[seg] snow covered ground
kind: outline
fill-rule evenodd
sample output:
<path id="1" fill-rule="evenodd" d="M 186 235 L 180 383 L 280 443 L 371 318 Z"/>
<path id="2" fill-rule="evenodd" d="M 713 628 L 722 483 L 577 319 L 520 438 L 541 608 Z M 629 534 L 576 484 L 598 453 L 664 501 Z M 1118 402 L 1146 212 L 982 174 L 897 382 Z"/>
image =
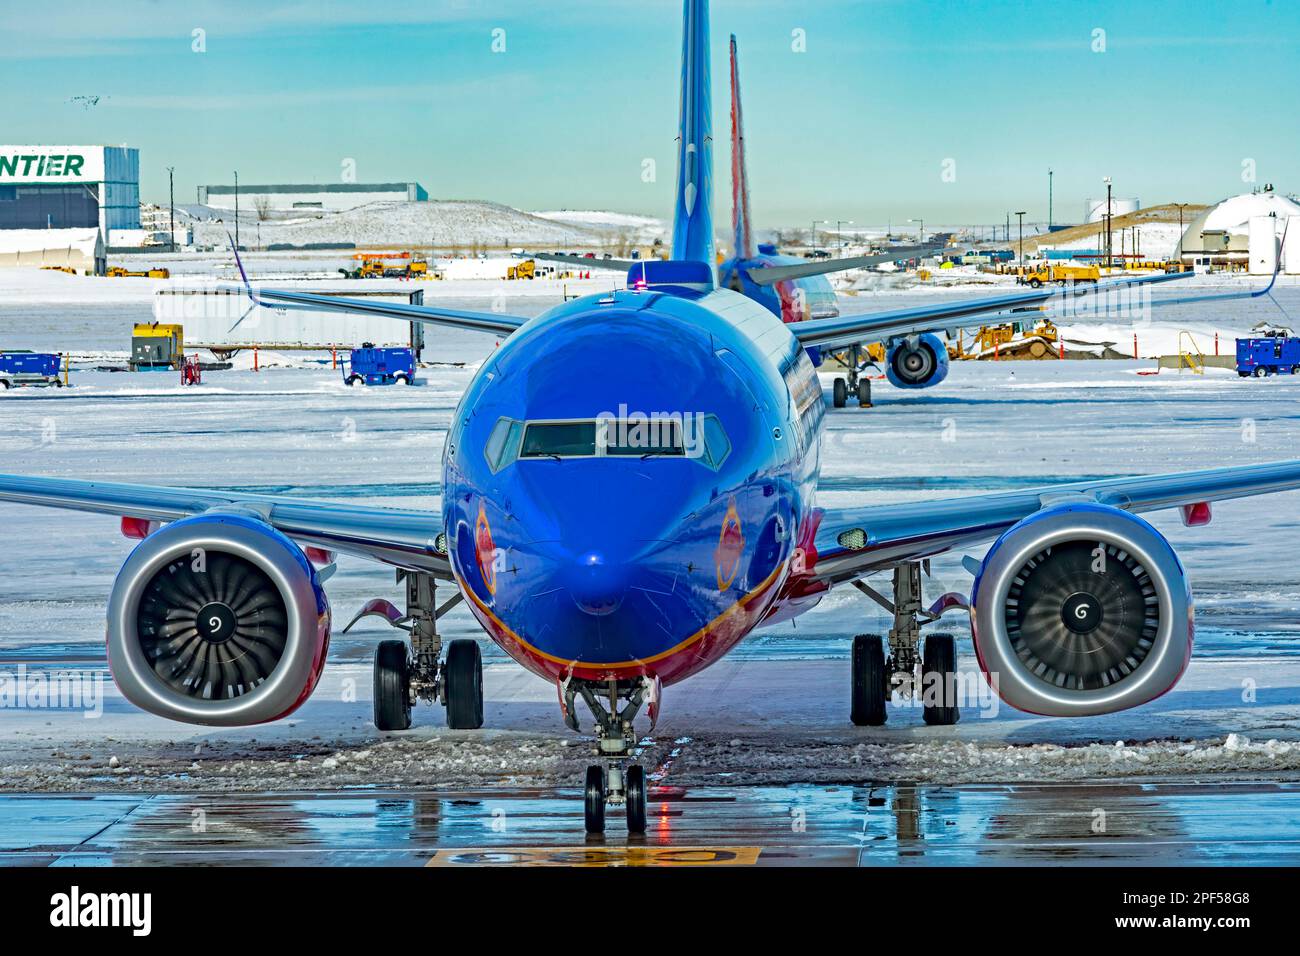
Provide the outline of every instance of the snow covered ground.
<path id="1" fill-rule="evenodd" d="M 1186 563 L 1198 604 L 1197 657 L 1177 690 L 1134 712 L 1084 720 L 1053 720 L 1018 714 L 977 697 L 955 729 L 928 728 L 901 702 L 881 731 L 847 726 L 847 656 L 853 634 L 888 629 L 882 611 L 848 588 L 798 620 L 755 633 L 726 662 L 666 692 L 665 716 L 645 756 L 652 767 L 672 758 L 672 779 L 684 782 L 1075 779 L 1107 777 L 1294 775 L 1300 768 L 1300 568 L 1293 559 L 1300 528 L 1300 495 L 1293 493 L 1218 505 L 1207 528 L 1183 529 L 1175 514 L 1155 517 Z M 103 672 L 103 603 L 128 548 L 113 519 L 2 505 L 6 547 L 0 550 L 0 676 L 36 683 L 66 669 L 96 689 L 92 707 L 0 707 L 0 787 L 15 790 L 178 788 L 248 789 L 400 784 L 443 786 L 574 782 L 590 752 L 561 726 L 553 689 L 506 660 L 461 608 L 443 620 L 446 637 L 479 637 L 486 657 L 487 731 L 448 732 L 440 713 L 422 705 L 409 735 L 378 735 L 370 721 L 370 655 L 383 632 L 374 625 L 334 641 L 322 687 L 289 721 L 230 732 L 168 723 L 124 704 Z M 77 364 L 71 390 L 13 390 L 0 399 L 0 471 L 214 487 L 437 508 L 441 449 L 454 404 L 495 339 L 470 333 L 432 332 L 418 388 L 346 389 L 325 355 L 262 356 L 263 371 L 208 372 L 201 387 L 183 390 L 172 373 L 123 374 L 92 370 L 105 357 L 125 358 L 130 322 L 148 320 L 155 283 L 0 271 L 0 347 L 59 349 L 95 359 Z M 947 381 L 932 390 L 904 393 L 877 382 L 875 408 L 831 411 L 824 441 L 823 505 L 951 496 L 1092 476 L 1164 471 L 1300 457 L 1300 379 L 1239 380 L 1235 375 L 1137 375 L 1152 362 L 956 363 Z M 1261 319 L 1287 321 L 1275 303 L 1257 301 L 1176 307 L 1141 334 L 1166 335 L 1184 327 L 1237 334 Z M 370 596 L 399 597 L 390 571 L 346 558 L 328 587 L 337 616 L 345 620 Z M 496 283 L 426 284 L 426 294 L 452 307 L 487 309 Z M 933 301 L 934 291 L 867 293 L 841 299 L 845 312 Z M 969 577 L 954 554 L 934 563 L 933 592 L 969 589 Z M 560 290 L 535 286 L 509 308 L 532 315 L 560 300 Z M 953 618 L 965 670 L 973 667 L 965 625 Z M 1281 308 L 1300 308 L 1300 290 L 1279 289 Z"/>

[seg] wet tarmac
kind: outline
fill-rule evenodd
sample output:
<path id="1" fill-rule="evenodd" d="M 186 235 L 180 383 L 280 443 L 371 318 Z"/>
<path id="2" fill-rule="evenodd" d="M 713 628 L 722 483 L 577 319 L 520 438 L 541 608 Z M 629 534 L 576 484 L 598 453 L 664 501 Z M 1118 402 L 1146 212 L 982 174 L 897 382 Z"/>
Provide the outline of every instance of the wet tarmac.
<path id="1" fill-rule="evenodd" d="M 293 794 L 13 795 L 0 797 L 0 866 L 205 865 L 392 866 L 571 865 L 719 866 L 1152 865 L 1293 865 L 1300 860 L 1300 783 L 1127 784 L 1102 785 L 781 787 L 666 789 L 652 794 L 645 837 L 629 838 L 612 807 L 604 837 L 585 837 L 578 791 L 352 792 Z"/>

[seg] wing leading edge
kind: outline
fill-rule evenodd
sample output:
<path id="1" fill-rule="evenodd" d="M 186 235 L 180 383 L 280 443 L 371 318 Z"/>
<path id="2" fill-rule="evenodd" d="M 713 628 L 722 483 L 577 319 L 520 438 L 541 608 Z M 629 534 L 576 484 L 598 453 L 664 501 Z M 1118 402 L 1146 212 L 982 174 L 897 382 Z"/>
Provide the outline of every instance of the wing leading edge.
<path id="1" fill-rule="evenodd" d="M 166 522 L 206 512 L 234 508 L 253 513 L 300 544 L 367 558 L 397 567 L 427 571 L 443 579 L 452 579 L 449 560 L 436 546 L 441 523 L 437 513 L 358 506 L 297 497 L 53 478 L 0 475 L 0 501 Z"/>

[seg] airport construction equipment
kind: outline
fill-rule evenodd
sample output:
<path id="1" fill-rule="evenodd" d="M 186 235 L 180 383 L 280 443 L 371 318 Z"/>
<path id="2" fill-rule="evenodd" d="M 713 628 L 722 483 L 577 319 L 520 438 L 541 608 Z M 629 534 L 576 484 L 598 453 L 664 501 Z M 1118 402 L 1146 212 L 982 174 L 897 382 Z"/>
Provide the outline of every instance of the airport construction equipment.
<path id="1" fill-rule="evenodd" d="M 428 278 L 437 277 L 436 273 L 431 272 L 428 261 L 412 258 L 410 251 L 400 253 L 360 253 L 352 257 L 361 262 L 360 266 L 353 270 L 343 269 L 338 270 L 345 278 L 356 279 L 395 278 Z M 400 265 L 389 265 L 394 261 L 400 262 Z"/>
<path id="2" fill-rule="evenodd" d="M 507 280 L 513 280 L 526 279 L 531 280 L 536 277 L 536 261 L 529 259 L 507 268 L 506 277 Z"/>
<path id="3" fill-rule="evenodd" d="M 1044 264 L 1023 273 L 1019 276 L 1017 281 L 1035 288 L 1039 288 L 1047 284 L 1065 285 L 1077 282 L 1098 282 L 1101 277 L 1101 270 L 1096 264 L 1086 265 L 1068 264 Z"/>
<path id="4" fill-rule="evenodd" d="M 130 371 L 145 371 L 179 369 L 184 361 L 184 348 L 183 327 L 178 324 L 167 324 L 154 322 L 137 324 L 133 327 L 131 355 L 129 365 Z"/>
<path id="5" fill-rule="evenodd" d="M 144 270 L 131 270 L 118 266 L 108 268 L 106 275 L 110 277 L 138 277 L 154 279 L 170 279 L 170 272 L 167 268 L 155 267 Z"/>

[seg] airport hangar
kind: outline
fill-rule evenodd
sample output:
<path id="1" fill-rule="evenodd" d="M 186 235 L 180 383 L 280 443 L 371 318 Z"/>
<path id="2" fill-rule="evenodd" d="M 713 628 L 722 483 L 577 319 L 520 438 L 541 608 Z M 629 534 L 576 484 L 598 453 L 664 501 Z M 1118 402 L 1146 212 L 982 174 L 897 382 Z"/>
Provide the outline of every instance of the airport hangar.
<path id="1" fill-rule="evenodd" d="M 80 145 L 0 145 L 0 265 L 55 265 L 102 273 L 105 266 L 104 251 L 113 233 L 140 230 L 139 151 L 129 146 Z"/>

